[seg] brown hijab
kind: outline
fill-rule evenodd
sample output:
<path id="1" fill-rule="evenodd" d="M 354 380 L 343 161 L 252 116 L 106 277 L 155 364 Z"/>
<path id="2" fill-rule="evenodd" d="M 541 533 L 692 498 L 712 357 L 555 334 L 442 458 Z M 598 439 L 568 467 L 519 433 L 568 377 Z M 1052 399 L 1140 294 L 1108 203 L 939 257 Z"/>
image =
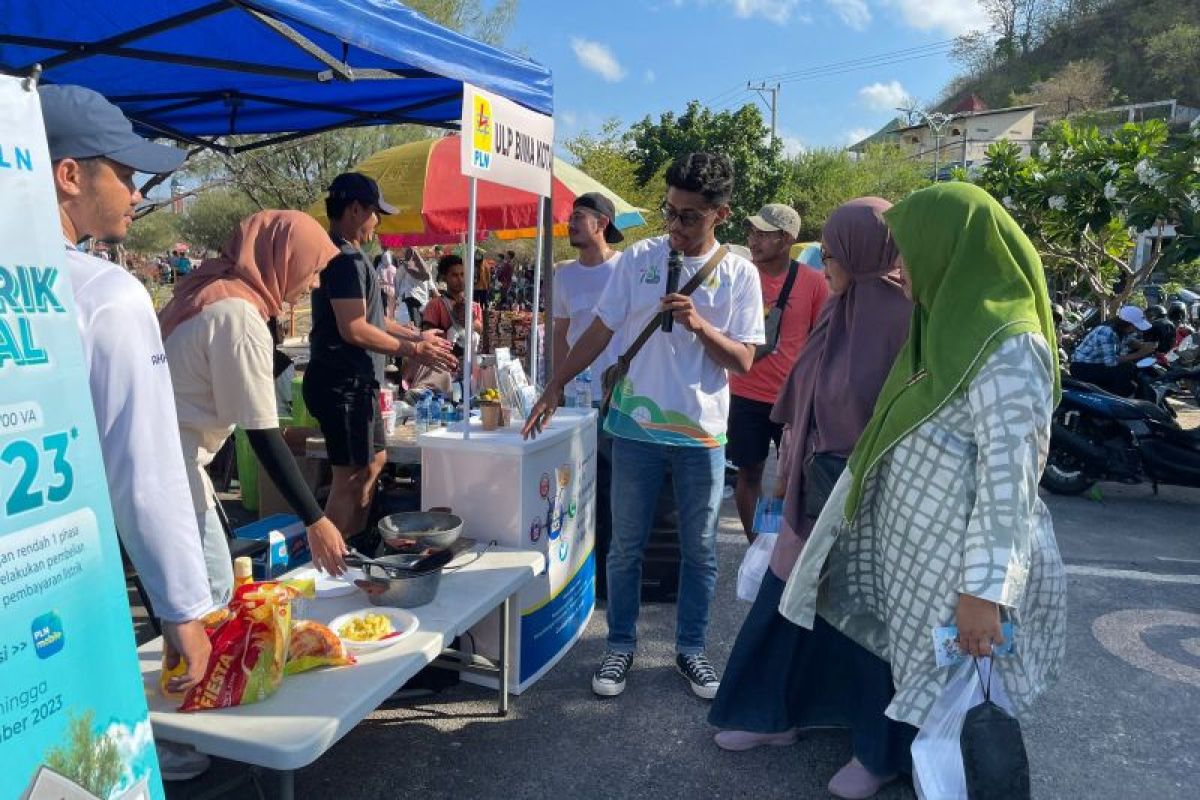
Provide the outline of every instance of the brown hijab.
<path id="1" fill-rule="evenodd" d="M 338 252 L 329 235 L 316 220 L 302 211 L 259 211 L 245 219 L 224 246 L 218 257 L 204 260 L 199 268 L 178 282 L 173 299 L 158 314 L 164 340 L 182 323 L 198 314 L 207 306 L 224 299 L 241 298 L 254 305 L 265 321 L 282 313 L 284 302 L 295 302 L 311 284 L 314 276 L 329 263 Z"/>
<path id="2" fill-rule="evenodd" d="M 780 534 L 772 555 L 771 567 L 776 576 L 786 581 L 812 525 L 804 514 L 803 465 L 815 452 L 849 456 L 873 412 L 876 398 L 907 335 L 913 305 L 905 298 L 893 266 L 898 253 L 882 215 L 892 204 L 880 198 L 868 197 L 846 202 L 831 214 L 822 231 L 823 248 L 849 272 L 852 281 L 845 291 L 828 299 L 773 408 L 772 420 L 788 425 L 788 443 L 779 465 L 787 483 Z"/>

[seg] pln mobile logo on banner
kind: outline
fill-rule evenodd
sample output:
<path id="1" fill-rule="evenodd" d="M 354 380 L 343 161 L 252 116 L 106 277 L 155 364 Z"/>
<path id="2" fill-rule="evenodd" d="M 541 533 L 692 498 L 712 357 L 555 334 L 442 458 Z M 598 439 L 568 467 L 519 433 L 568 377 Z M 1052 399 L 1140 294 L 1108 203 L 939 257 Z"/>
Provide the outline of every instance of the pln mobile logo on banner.
<path id="1" fill-rule="evenodd" d="M 461 138 L 460 168 L 463 175 L 523 190 L 545 197 L 551 196 L 554 127 L 552 117 L 529 110 L 511 101 L 464 83 L 461 129 L 463 134 Z"/>

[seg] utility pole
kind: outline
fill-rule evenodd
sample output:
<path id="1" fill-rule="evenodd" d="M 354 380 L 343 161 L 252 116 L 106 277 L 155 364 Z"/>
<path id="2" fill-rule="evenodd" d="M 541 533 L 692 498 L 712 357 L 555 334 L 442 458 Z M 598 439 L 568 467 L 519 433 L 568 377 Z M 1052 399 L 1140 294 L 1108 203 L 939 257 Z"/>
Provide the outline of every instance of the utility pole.
<path id="1" fill-rule="evenodd" d="M 935 146 L 934 151 L 934 182 L 940 182 L 940 144 L 943 132 L 946 128 L 958 115 L 939 112 L 929 113 L 915 107 L 913 108 L 897 108 L 897 110 L 908 115 L 909 119 L 917 118 L 923 121 L 934 135 Z M 966 167 L 964 155 L 964 168 Z M 964 133 L 964 141 L 967 134 Z"/>
<path id="2" fill-rule="evenodd" d="M 747 89 L 758 93 L 764 102 L 769 102 L 771 117 L 771 133 L 772 145 L 777 141 L 777 112 L 778 96 L 781 88 L 781 84 L 777 83 L 773 86 L 763 83 L 757 85 L 753 85 L 748 81 Z M 770 92 L 770 99 L 768 100 L 765 93 Z"/>

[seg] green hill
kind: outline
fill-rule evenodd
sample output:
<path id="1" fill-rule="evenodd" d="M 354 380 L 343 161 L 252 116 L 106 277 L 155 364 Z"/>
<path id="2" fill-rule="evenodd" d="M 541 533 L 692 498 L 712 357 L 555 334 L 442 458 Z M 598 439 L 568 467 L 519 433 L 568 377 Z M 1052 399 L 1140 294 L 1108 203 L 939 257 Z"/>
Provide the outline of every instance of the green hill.
<path id="1" fill-rule="evenodd" d="M 1036 44 L 1011 43 L 997 34 L 973 40 L 960 40 L 960 60 L 974 68 L 946 88 L 944 105 L 951 106 L 973 92 L 994 108 L 1017 102 L 1044 102 L 1048 99 L 1060 99 L 1070 111 L 1120 104 L 1175 99 L 1186 105 L 1200 107 L 1200 0 L 1086 0 L 1063 4 L 1039 30 Z"/>

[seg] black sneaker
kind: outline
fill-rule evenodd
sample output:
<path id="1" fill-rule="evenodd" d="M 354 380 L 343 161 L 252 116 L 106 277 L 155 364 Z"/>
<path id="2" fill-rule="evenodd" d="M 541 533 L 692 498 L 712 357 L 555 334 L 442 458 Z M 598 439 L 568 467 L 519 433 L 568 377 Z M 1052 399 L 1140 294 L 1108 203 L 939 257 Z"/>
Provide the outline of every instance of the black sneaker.
<path id="1" fill-rule="evenodd" d="M 691 689 L 698 697 L 711 700 L 716 696 L 720 683 L 720 678 L 704 653 L 688 655 L 679 654 L 676 661 L 677 669 L 689 682 Z"/>
<path id="2" fill-rule="evenodd" d="M 632 663 L 633 653 L 619 653 L 608 651 L 599 667 L 593 676 L 592 683 L 593 692 L 597 695 L 607 697 L 613 697 L 622 693 L 625 687 L 627 673 Z"/>

